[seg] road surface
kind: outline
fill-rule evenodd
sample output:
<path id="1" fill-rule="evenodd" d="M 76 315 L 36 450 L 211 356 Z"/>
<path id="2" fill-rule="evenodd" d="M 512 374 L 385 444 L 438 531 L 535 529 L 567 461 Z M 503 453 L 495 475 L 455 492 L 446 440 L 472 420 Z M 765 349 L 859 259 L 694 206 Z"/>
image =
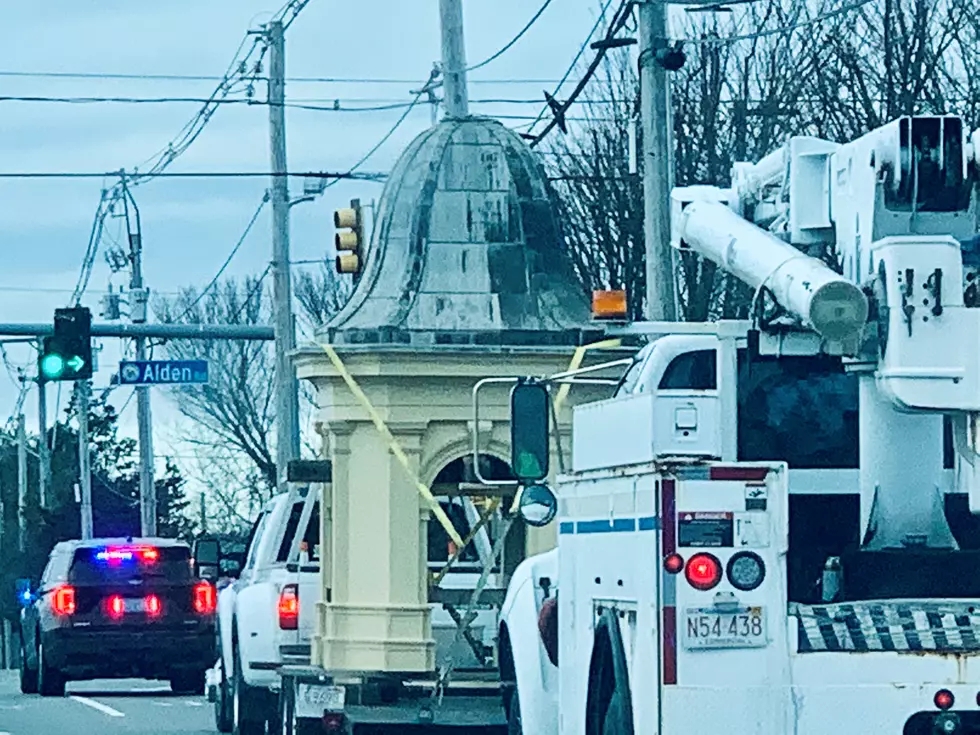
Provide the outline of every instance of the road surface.
<path id="1" fill-rule="evenodd" d="M 171 735 L 215 735 L 211 709 L 204 697 L 174 696 L 166 682 L 131 680 L 69 683 L 65 698 L 43 698 L 37 695 L 20 695 L 16 672 L 0 671 L 0 735 Z"/>

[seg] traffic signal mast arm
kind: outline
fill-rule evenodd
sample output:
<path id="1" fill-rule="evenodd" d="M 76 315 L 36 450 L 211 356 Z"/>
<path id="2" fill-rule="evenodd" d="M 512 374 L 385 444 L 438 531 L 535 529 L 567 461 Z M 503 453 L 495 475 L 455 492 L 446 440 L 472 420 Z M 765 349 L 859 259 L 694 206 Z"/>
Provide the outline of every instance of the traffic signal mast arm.
<path id="1" fill-rule="evenodd" d="M 823 339 L 825 351 L 844 356 L 846 367 L 860 376 L 861 530 L 864 548 L 900 548 L 911 544 L 939 548 L 957 548 L 935 494 L 942 468 L 942 413 L 953 415 L 957 452 L 972 511 L 980 512 L 980 312 L 964 296 L 977 273 L 964 274 L 961 243 L 976 235 L 978 202 L 976 182 L 980 167 L 980 130 L 969 134 L 960 118 L 953 116 L 903 117 L 843 146 L 811 137 L 795 137 L 757 164 L 735 164 L 730 190 L 706 186 L 676 188 L 672 193 L 672 245 L 707 257 L 756 290 L 756 308 L 770 300 L 794 323 L 817 332 Z M 753 316 L 761 330 L 771 329 L 755 307 Z"/>

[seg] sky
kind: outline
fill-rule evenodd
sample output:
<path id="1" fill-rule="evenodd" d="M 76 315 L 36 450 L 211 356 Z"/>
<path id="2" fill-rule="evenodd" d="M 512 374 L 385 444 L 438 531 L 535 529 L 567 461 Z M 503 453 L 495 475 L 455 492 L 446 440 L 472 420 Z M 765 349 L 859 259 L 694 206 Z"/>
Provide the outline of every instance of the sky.
<path id="1" fill-rule="evenodd" d="M 281 0 L 168 0 L 164 2 L 104 0 L 51 0 L 8 7 L 0 38 L 5 51 L 0 67 L 0 97 L 208 97 L 248 31 L 271 19 Z M 345 107 L 408 103 L 440 55 L 438 0 L 312 0 L 287 33 L 287 102 Z M 4 257 L 0 277 L 0 322 L 50 323 L 55 307 L 67 305 L 76 282 L 104 181 L 98 178 L 0 179 L 0 244 Z M 103 172 L 134 168 L 165 147 L 201 106 L 195 103 L 137 104 L 28 102 L 0 99 L 0 172 Z M 142 215 L 145 283 L 157 297 L 191 285 L 201 289 L 210 281 L 242 234 L 268 186 L 267 179 L 160 179 L 139 186 L 134 193 Z M 503 57 L 471 75 L 472 111 L 495 115 L 537 115 L 543 95 L 563 76 L 598 17 L 599 0 L 554 0 L 536 25 Z M 404 110 L 346 112 L 287 109 L 288 169 L 295 171 L 345 171 L 386 134 Z M 195 144 L 171 166 L 171 171 L 269 171 L 268 107 L 227 105 L 219 109 Z M 291 260 L 308 262 L 332 258 L 332 212 L 356 196 L 367 202 L 381 195 L 380 184 L 342 181 L 315 201 L 292 209 Z M 465 0 L 468 63 L 482 61 L 510 41 L 540 7 L 539 0 Z M 165 387 L 153 389 L 154 447 L 158 463 L 167 455 L 191 469 L 192 452 L 179 438 L 187 429 Z M 267 206 L 225 274 L 236 278 L 263 272 L 271 257 L 271 225 Z M 127 272 L 112 273 L 103 255 L 122 232 L 122 221 L 111 221 L 82 301 L 98 323 L 102 294 L 128 284 Z M 431 107 L 419 104 L 362 171 L 388 172 L 407 143 L 431 125 Z M 34 371 L 34 352 L 24 344 L 8 344 L 9 370 L 0 370 L 0 420 L 11 414 L 17 401 L 17 370 Z M 118 340 L 102 340 L 95 390 L 107 385 L 126 344 Z M 128 388 L 118 388 L 111 399 L 123 412 L 123 433 L 135 436 L 136 409 Z M 64 410 L 71 384 L 47 387 L 49 420 Z M 113 79 L 113 74 L 193 76 L 207 79 Z M 37 429 L 35 393 L 25 403 L 29 431 Z M 65 73 L 96 75 L 90 79 L 46 76 Z M 505 119 L 504 123 L 515 127 L 531 120 Z M 497 99 L 528 101 L 519 103 L 480 103 Z M 302 181 L 293 180 L 293 195 L 301 193 Z M 299 262 L 294 272 L 318 265 Z"/>

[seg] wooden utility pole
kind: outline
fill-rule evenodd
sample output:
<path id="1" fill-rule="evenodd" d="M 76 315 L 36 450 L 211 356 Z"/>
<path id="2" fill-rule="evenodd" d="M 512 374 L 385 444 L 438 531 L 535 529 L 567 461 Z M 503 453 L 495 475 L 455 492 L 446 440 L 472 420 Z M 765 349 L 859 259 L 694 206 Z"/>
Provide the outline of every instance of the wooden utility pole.
<path id="1" fill-rule="evenodd" d="M 28 486 L 27 441 L 25 421 L 25 417 L 21 412 L 17 420 L 18 462 L 18 547 L 21 552 L 25 551 L 27 540 L 27 508 Z"/>
<path id="2" fill-rule="evenodd" d="M 462 4 L 461 0 L 440 0 L 440 11 L 442 34 L 442 46 L 444 89 L 444 102 L 448 118 L 461 119 L 469 116 L 464 26 Z"/>
<path id="3" fill-rule="evenodd" d="M 659 62 L 658 55 L 668 48 L 667 25 L 667 1 L 648 0 L 639 4 L 640 64 L 644 198 L 644 229 L 646 264 L 646 318 L 655 321 L 676 321 L 677 317 L 673 255 L 670 243 L 670 202 L 673 156 L 670 126 L 669 78 L 667 69 Z"/>
<path id="4" fill-rule="evenodd" d="M 275 377 L 277 440 L 276 462 L 278 485 L 282 488 L 286 482 L 288 462 L 300 456 L 298 383 L 290 356 L 295 347 L 295 323 L 292 309 L 290 259 L 290 208 L 287 161 L 285 114 L 285 49 L 284 30 L 281 22 L 275 21 L 269 24 L 268 37 L 270 56 L 268 89 L 272 178 L 271 185 L 274 295 L 273 300 L 276 362 Z"/>
<path id="5" fill-rule="evenodd" d="M 78 444 L 79 473 L 81 489 L 80 507 L 81 521 L 81 534 L 83 541 L 94 537 L 90 457 L 88 416 L 89 412 L 89 397 L 90 381 L 78 381 L 76 385 L 75 394 L 77 402 L 78 423 L 79 427 Z M 140 515 L 143 520 L 143 535 L 147 536 L 145 524 L 145 512 Z M 141 511 L 144 507 L 141 501 Z"/>

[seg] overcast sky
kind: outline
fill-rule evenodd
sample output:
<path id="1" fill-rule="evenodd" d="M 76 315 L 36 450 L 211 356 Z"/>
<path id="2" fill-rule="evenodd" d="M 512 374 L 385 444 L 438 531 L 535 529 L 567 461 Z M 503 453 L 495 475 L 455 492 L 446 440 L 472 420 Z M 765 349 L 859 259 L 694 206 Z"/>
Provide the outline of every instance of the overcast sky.
<path id="1" fill-rule="evenodd" d="M 221 76 L 247 31 L 270 18 L 280 0 L 101 0 L 49 0 L 43 3 L 20 3 L 8 7 L 0 38 L 5 51 L 0 66 L 0 97 L 208 97 L 217 81 L 19 76 L 22 72 Z M 439 55 L 438 0 L 313 0 L 287 33 L 287 76 L 365 80 L 354 82 L 289 82 L 287 100 L 356 107 L 408 101 Z M 55 306 L 66 305 L 76 282 L 102 186 L 99 179 L 0 179 L 0 232 L 3 239 L 4 268 L 0 272 L 0 322 L 50 322 Z M 187 103 L 149 104 L 73 104 L 3 101 L 0 122 L 0 172 L 102 172 L 134 167 L 164 147 L 201 106 Z M 190 285 L 205 286 L 222 264 L 263 196 L 266 179 L 157 179 L 135 190 L 142 214 L 145 283 L 159 295 Z M 599 0 L 555 0 L 537 25 L 503 57 L 472 75 L 471 99 L 539 100 L 565 72 L 597 18 Z M 339 171 L 349 168 L 386 133 L 403 111 L 343 112 L 287 110 L 289 169 Z M 266 171 L 269 166 L 267 107 L 224 106 L 172 171 Z M 367 201 L 380 195 L 381 185 L 358 182 L 338 184 L 319 200 L 293 209 L 292 260 L 332 259 L 332 211 L 356 195 Z M 512 38 L 540 6 L 539 0 L 465 0 L 468 63 L 482 61 Z M 226 274 L 234 276 L 263 272 L 271 254 L 268 207 Z M 430 125 L 430 107 L 421 104 L 363 170 L 387 171 L 410 140 Z M 157 456 L 187 453 L 173 439 L 180 434 L 165 387 L 154 391 Z M 83 301 L 98 319 L 100 297 L 109 286 L 125 285 L 128 274 L 112 275 L 104 259 L 105 241 Z M 500 115 L 537 115 L 539 104 L 473 104 L 475 112 Z M 106 339 L 95 387 L 106 385 L 119 358 L 119 342 Z M 0 420 L 12 412 L 18 388 L 0 371 Z M 7 347 L 14 367 L 31 365 L 34 354 L 24 345 Z M 29 426 L 36 427 L 36 395 L 26 403 Z M 135 427 L 135 400 L 123 416 L 128 433 Z M 49 416 L 53 419 L 57 388 L 49 386 Z M 119 407 L 132 389 L 118 389 L 113 398 Z M 120 234 L 121 221 L 110 225 L 108 242 Z M 62 411 L 71 385 L 64 384 Z M 506 119 L 512 127 L 524 121 Z"/>

